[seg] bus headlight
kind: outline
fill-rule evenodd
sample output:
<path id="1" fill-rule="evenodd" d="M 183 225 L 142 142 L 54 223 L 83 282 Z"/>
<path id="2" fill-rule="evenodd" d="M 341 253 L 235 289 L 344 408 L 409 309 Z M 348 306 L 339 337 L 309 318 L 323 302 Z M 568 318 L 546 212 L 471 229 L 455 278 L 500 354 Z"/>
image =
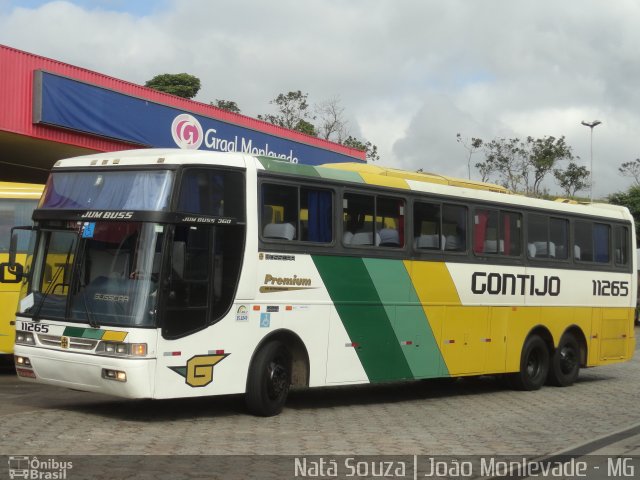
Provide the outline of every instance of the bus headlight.
<path id="1" fill-rule="evenodd" d="M 127 343 L 117 342 L 101 341 L 96 349 L 96 353 L 107 355 L 127 357 L 143 357 L 147 355 L 147 343 Z"/>
<path id="2" fill-rule="evenodd" d="M 22 367 L 26 367 L 31 368 L 32 366 L 29 358 L 27 357 L 19 356 L 15 356 L 14 358 L 14 362 L 16 366 Z"/>
<path id="3" fill-rule="evenodd" d="M 109 369 L 102 369 L 102 378 L 110 380 L 113 380 L 121 382 L 127 382 L 126 373 L 122 371 L 113 370 Z"/>
<path id="4" fill-rule="evenodd" d="M 17 344 L 26 345 L 35 345 L 35 340 L 34 336 L 32 332 L 18 331 L 16 331 L 15 343 Z"/>

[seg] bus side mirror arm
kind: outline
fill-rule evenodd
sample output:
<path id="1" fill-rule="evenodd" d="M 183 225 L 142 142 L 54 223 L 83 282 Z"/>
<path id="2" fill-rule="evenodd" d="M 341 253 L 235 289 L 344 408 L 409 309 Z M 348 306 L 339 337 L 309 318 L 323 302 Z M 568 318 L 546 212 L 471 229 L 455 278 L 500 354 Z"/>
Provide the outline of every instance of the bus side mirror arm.
<path id="1" fill-rule="evenodd" d="M 18 234 L 12 228 L 11 233 L 9 250 L 8 261 L 8 265 L 12 266 L 16 266 L 16 257 L 18 238 Z"/>

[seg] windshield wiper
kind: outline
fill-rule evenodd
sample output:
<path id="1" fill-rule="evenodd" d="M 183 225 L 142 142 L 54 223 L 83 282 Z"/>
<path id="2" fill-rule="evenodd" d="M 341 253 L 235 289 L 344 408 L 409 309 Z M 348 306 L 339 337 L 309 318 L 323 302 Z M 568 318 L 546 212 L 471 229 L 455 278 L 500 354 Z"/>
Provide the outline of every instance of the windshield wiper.
<path id="1" fill-rule="evenodd" d="M 69 247 L 66 258 L 65 263 L 61 265 L 59 265 L 47 288 L 43 294 L 41 298 L 32 315 L 34 321 L 41 321 L 37 318 L 43 306 L 45 301 L 48 296 L 55 288 L 56 282 L 61 272 L 63 272 L 69 263 L 69 261 L 73 247 L 73 242 Z"/>
<path id="2" fill-rule="evenodd" d="M 79 293 L 80 293 L 85 314 L 89 325 L 93 328 L 99 328 L 100 326 L 96 320 L 93 317 L 87 305 L 86 296 L 86 284 L 83 288 L 81 274 L 81 268 L 84 264 L 86 257 L 86 252 L 83 248 L 81 251 L 81 258 L 75 263 L 74 273 L 77 279 L 76 285 L 78 286 Z"/>

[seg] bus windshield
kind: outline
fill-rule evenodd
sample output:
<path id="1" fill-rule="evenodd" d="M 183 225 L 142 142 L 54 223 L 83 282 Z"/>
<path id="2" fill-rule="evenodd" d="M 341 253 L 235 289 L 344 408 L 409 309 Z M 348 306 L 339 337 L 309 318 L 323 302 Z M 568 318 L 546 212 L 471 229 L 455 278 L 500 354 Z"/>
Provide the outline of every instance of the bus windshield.
<path id="1" fill-rule="evenodd" d="M 76 172 L 54 172 L 50 175 L 38 208 L 51 209 L 82 210 L 86 209 L 101 210 L 136 210 L 159 211 L 168 209 L 173 179 L 173 171 L 114 171 Z"/>
<path id="2" fill-rule="evenodd" d="M 34 317 L 49 317 L 93 325 L 130 326 L 154 326 L 158 279 L 160 271 L 162 236 L 165 228 L 159 224 L 134 222 L 87 222 L 82 225 L 80 232 L 73 230 L 41 230 L 37 257 L 40 261 L 32 267 L 31 292 L 20 304 L 21 311 Z"/>

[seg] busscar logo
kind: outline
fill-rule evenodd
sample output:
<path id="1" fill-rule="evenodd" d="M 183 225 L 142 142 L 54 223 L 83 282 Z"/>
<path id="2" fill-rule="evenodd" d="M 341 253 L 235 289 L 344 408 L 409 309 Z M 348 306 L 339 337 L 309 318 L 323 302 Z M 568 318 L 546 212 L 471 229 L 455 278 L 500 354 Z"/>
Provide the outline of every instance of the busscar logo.
<path id="1" fill-rule="evenodd" d="M 172 121 L 171 131 L 173 139 L 177 146 L 183 149 L 198 149 L 202 144 L 204 136 L 202 127 L 197 119 L 191 115 L 187 114 L 180 114 Z"/>

